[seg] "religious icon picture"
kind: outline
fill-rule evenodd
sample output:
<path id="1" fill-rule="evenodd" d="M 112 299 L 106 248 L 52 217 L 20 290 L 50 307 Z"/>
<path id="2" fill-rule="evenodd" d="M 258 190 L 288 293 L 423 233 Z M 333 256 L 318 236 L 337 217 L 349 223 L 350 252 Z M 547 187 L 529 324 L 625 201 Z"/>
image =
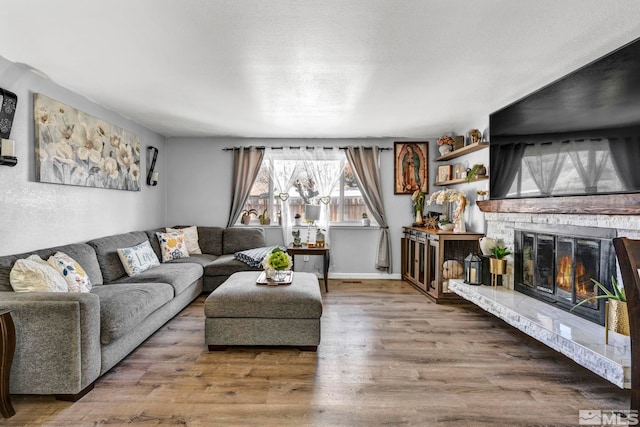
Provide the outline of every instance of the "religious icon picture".
<path id="1" fill-rule="evenodd" d="M 437 172 L 437 183 L 440 183 L 445 182 L 451 180 L 452 165 L 442 165 L 438 167 Z"/>
<path id="2" fill-rule="evenodd" d="M 394 194 L 413 194 L 416 190 L 421 189 L 425 192 L 428 192 L 428 142 L 424 141 L 420 142 L 394 142 L 394 175 L 395 179 L 394 188 Z"/>

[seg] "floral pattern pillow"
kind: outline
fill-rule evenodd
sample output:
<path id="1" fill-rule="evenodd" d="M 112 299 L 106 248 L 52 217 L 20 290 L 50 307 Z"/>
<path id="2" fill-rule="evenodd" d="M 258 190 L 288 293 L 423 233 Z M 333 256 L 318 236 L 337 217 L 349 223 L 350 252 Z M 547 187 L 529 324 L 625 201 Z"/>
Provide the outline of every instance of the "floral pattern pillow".
<path id="1" fill-rule="evenodd" d="M 197 229 L 197 226 L 188 227 L 179 229 L 169 228 L 167 227 L 165 231 L 170 232 L 181 231 L 184 235 L 185 240 L 189 254 L 192 255 L 198 254 L 202 254 L 201 248 L 199 246 L 199 241 Z"/>
<path id="2" fill-rule="evenodd" d="M 72 258 L 63 252 L 57 252 L 46 261 L 60 273 L 67 283 L 69 292 L 90 292 L 92 285 L 88 276 L 81 266 Z"/>
<path id="3" fill-rule="evenodd" d="M 184 234 L 180 231 L 175 231 L 173 232 L 163 233 L 157 232 L 156 234 L 160 245 L 163 263 L 169 261 L 182 258 L 189 257 L 189 253 L 185 241 Z"/>
<path id="4" fill-rule="evenodd" d="M 138 274 L 160 264 L 160 263 L 156 254 L 153 250 L 149 241 L 147 240 L 140 244 L 133 247 L 116 249 L 124 268 L 128 276 L 133 276 Z"/>

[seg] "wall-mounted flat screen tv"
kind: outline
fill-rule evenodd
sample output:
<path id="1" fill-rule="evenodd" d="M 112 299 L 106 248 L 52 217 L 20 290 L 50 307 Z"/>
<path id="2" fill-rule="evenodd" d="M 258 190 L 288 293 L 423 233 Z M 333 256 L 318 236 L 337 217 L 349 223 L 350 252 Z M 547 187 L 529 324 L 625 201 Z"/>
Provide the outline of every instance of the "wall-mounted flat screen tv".
<path id="1" fill-rule="evenodd" d="M 490 199 L 546 197 L 640 192 L 640 38 L 490 115 Z"/>

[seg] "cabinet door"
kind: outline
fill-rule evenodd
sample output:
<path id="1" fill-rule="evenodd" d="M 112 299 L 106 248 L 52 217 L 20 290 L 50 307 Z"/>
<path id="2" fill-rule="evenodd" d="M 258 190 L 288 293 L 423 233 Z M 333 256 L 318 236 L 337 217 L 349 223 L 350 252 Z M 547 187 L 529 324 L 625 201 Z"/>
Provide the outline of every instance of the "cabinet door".
<path id="1" fill-rule="evenodd" d="M 428 241 L 425 235 L 419 237 L 417 241 L 416 252 L 416 285 L 421 289 L 425 291 L 427 290 L 427 286 L 428 281 L 427 277 L 428 265 Z"/>
<path id="2" fill-rule="evenodd" d="M 437 239 L 430 239 L 427 247 L 428 253 L 428 272 L 427 281 L 428 289 L 431 293 L 436 294 L 438 288 L 437 284 L 438 276 L 438 265 L 439 259 L 438 255 L 439 243 Z"/>
<path id="3" fill-rule="evenodd" d="M 406 266 L 407 260 L 407 256 L 406 243 L 407 239 L 403 236 L 401 239 L 401 274 L 403 278 L 406 274 L 407 270 Z"/>

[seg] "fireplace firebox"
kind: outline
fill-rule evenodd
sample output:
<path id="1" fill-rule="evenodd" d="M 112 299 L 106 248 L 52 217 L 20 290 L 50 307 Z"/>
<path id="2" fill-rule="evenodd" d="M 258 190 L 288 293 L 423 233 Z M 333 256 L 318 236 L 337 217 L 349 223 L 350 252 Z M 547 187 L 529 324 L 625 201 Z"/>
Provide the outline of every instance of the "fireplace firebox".
<path id="1" fill-rule="evenodd" d="M 590 227 L 519 224 L 515 227 L 514 274 L 514 288 L 518 291 L 599 324 L 604 325 L 605 318 L 604 299 L 590 301 L 570 311 L 577 303 L 602 293 L 592 280 L 596 280 L 610 289 L 610 278 L 616 274 L 616 261 L 612 240 L 616 235 L 616 230 L 612 229 Z"/>

